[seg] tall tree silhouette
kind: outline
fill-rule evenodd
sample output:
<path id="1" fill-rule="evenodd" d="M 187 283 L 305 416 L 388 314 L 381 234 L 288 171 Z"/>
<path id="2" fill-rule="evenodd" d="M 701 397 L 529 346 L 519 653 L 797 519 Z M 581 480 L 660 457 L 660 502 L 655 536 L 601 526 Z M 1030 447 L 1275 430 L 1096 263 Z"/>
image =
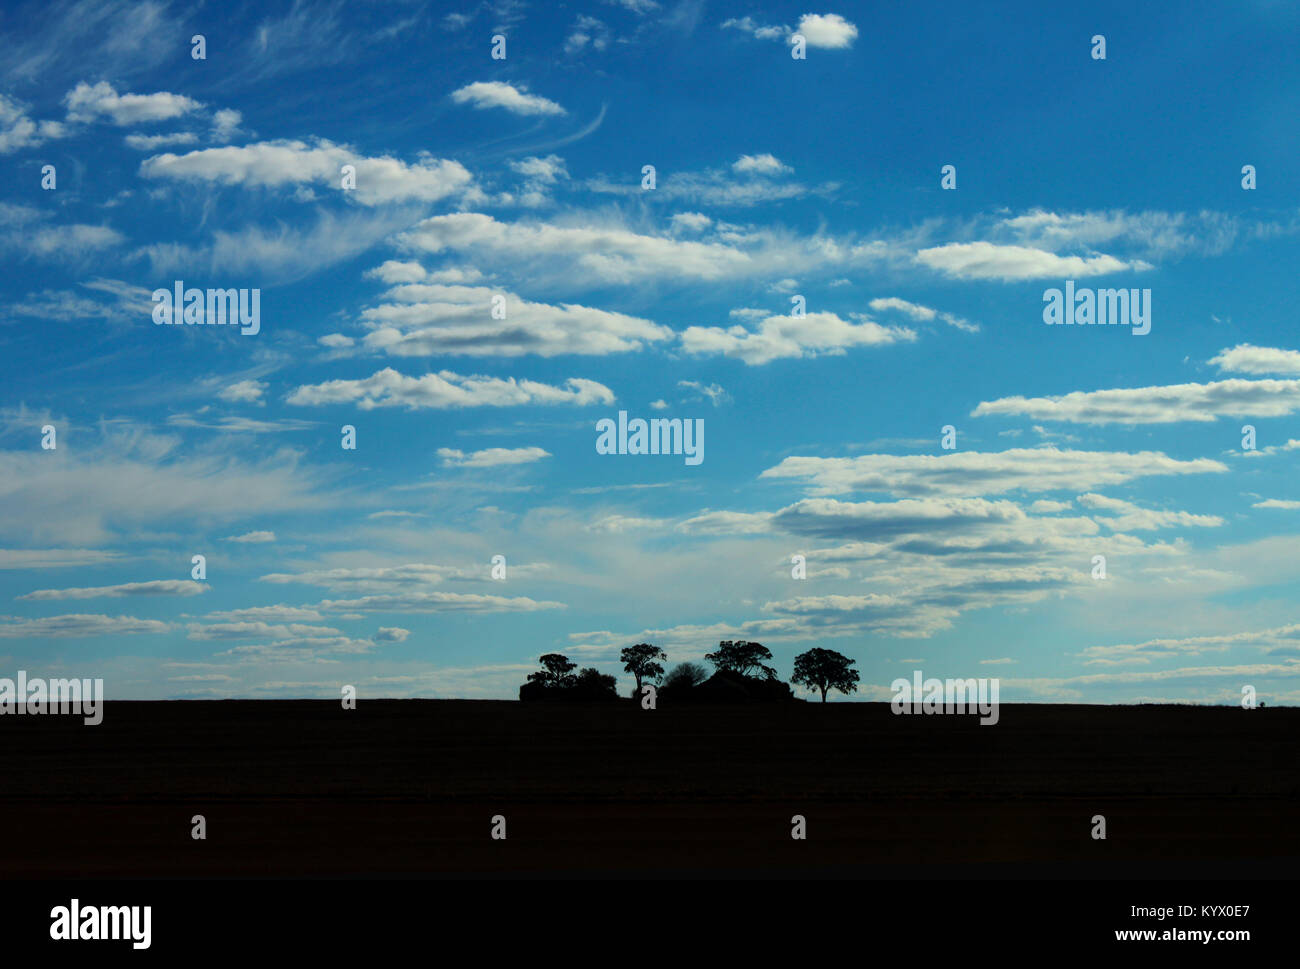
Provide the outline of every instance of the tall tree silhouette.
<path id="1" fill-rule="evenodd" d="M 531 683 L 536 683 L 544 687 L 558 687 L 563 688 L 572 686 L 576 679 L 572 672 L 577 668 L 575 663 L 569 661 L 565 655 L 552 653 L 540 656 L 539 662 L 545 668 L 528 675 L 527 680 Z"/>
<path id="2" fill-rule="evenodd" d="M 797 656 L 794 662 L 794 672 L 790 682 L 820 690 L 823 704 L 830 689 L 836 689 L 845 694 L 856 691 L 860 673 L 851 668 L 855 661 L 835 651 L 819 648 L 814 648 Z"/>
<path id="3" fill-rule="evenodd" d="M 664 673 L 664 667 L 659 661 L 666 660 L 666 652 L 646 642 L 623 648 L 619 657 L 626 671 L 636 678 L 636 695 L 640 697 L 643 679 L 657 680 Z"/>
<path id="4" fill-rule="evenodd" d="M 721 671 L 733 672 L 743 676 L 750 676 L 755 671 L 760 671 L 765 679 L 772 680 L 778 678 L 773 667 L 765 665 L 763 661 L 772 659 L 772 653 L 759 643 L 746 641 L 721 641 L 717 651 L 705 655 L 704 659 L 711 663 Z"/>

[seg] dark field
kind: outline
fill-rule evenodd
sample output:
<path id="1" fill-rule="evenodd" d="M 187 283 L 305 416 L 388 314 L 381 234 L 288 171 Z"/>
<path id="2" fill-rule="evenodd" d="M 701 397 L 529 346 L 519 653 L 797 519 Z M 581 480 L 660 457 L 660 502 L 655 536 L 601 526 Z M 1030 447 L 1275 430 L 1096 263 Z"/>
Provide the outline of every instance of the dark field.
<path id="1" fill-rule="evenodd" d="M 573 706 L 498 701 L 362 701 L 354 712 L 333 701 L 109 702 L 101 726 L 86 727 L 77 716 L 7 716 L 0 719 L 0 828 L 7 836 L 0 867 L 3 877 L 728 872 L 868 873 L 900 865 L 920 873 L 960 864 L 987 875 L 990 863 L 1105 875 L 1158 863 L 1240 865 L 1254 875 L 1293 872 L 1300 850 L 1300 709 L 1002 705 L 999 724 L 980 727 L 976 716 L 894 716 L 886 704 L 843 703 L 641 710 L 636 704 Z M 807 817 L 807 841 L 790 839 L 792 814 Z M 506 816 L 508 839 L 491 840 L 491 817 Z M 207 841 L 192 840 L 190 818 L 206 816 Z M 1094 814 L 1106 816 L 1107 841 L 1090 837 Z"/>

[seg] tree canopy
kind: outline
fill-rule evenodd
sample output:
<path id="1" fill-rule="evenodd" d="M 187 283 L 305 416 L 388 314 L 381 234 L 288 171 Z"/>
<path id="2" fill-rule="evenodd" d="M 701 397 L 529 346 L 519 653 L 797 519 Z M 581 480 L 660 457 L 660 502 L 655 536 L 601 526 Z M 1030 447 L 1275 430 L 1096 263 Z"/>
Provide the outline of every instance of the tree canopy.
<path id="1" fill-rule="evenodd" d="M 829 689 L 835 689 L 846 694 L 856 691 L 860 673 L 852 668 L 855 661 L 835 651 L 819 648 L 813 648 L 797 656 L 794 662 L 794 672 L 790 682 L 820 690 L 824 704 Z"/>
<path id="2" fill-rule="evenodd" d="M 737 673 L 742 676 L 751 676 L 761 672 L 763 678 L 770 680 L 777 679 L 776 669 L 763 663 L 773 658 L 771 652 L 759 643 L 746 641 L 721 641 L 717 651 L 705 655 L 704 659 L 713 664 L 718 670 Z"/>
<path id="3" fill-rule="evenodd" d="M 656 680 L 663 675 L 664 668 L 661 662 L 667 659 L 667 655 L 662 649 L 647 643 L 642 643 L 627 647 L 621 651 L 620 659 L 624 666 L 624 670 L 635 677 L 637 695 L 641 692 L 643 679 Z"/>

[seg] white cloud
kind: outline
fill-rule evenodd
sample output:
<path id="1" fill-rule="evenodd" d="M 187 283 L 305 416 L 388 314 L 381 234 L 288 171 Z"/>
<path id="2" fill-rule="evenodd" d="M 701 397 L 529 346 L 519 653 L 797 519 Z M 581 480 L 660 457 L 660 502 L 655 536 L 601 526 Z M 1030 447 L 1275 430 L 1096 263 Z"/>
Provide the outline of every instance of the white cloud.
<path id="1" fill-rule="evenodd" d="M 512 378 L 461 375 L 448 371 L 430 373 L 418 378 L 405 376 L 389 367 L 366 378 L 355 380 L 333 380 L 297 388 L 287 399 L 290 404 L 309 406 L 355 403 L 364 411 L 380 407 L 401 406 L 411 410 L 428 408 L 443 409 L 484 406 L 501 406 L 570 404 L 580 406 L 614 403 L 614 394 L 602 384 L 582 378 L 569 378 L 562 387 Z"/>
<path id="2" fill-rule="evenodd" d="M 1187 421 L 1209 422 L 1225 416 L 1266 418 L 1286 416 L 1300 410 L 1300 380 L 1257 380 L 1230 379 L 1206 384 L 1192 383 L 1071 393 L 1061 396 L 1030 398 L 1019 396 L 979 403 L 972 416 L 1002 415 L 1089 424 L 1161 424 Z"/>
<path id="3" fill-rule="evenodd" d="M 1229 249 L 1241 230 L 1237 218 L 1209 211 L 1194 213 L 1168 213 L 1152 211 L 1131 213 L 1120 210 L 1071 213 L 1056 213 L 1035 209 L 1020 215 L 1001 219 L 990 229 L 997 236 L 1008 235 L 1017 241 L 1037 247 L 1055 250 L 1065 247 L 1090 248 L 1115 242 L 1130 247 L 1147 258 L 1178 257 L 1186 254 L 1217 255 Z"/>
<path id="4" fill-rule="evenodd" d="M 1300 501 L 1279 499 L 1266 499 L 1261 501 L 1253 503 L 1252 507 L 1259 508 L 1288 510 L 1295 510 L 1300 509 Z"/>
<path id="5" fill-rule="evenodd" d="M 1209 363 L 1218 366 L 1221 371 L 1259 375 L 1271 374 L 1300 375 L 1300 351 L 1275 348 L 1260 347 L 1249 344 L 1240 344 L 1233 348 L 1221 350 Z"/>
<path id="6" fill-rule="evenodd" d="M 1126 262 L 1109 255 L 1079 256 L 1061 256 L 1045 250 L 1015 245 L 997 245 L 984 241 L 965 243 L 951 243 L 918 251 L 916 258 L 922 264 L 955 278 L 971 280 L 977 279 L 1020 280 L 1047 278 L 1080 278 L 1129 270 L 1144 270 L 1152 267 L 1141 261 Z"/>
<path id="7" fill-rule="evenodd" d="M 953 314 L 940 311 L 896 297 L 889 298 L 877 298 L 870 301 L 869 308 L 878 312 L 899 311 L 918 321 L 929 322 L 937 318 L 957 329 L 967 332 L 979 332 L 979 326 Z"/>
<path id="8" fill-rule="evenodd" d="M 856 323 L 845 321 L 832 312 L 817 312 L 798 318 L 788 315 L 769 316 L 752 330 L 740 325 L 725 327 L 689 326 L 680 336 L 684 352 L 697 355 L 720 354 L 740 359 L 751 365 L 759 365 L 783 358 L 807 358 L 822 355 L 841 355 L 848 347 L 881 346 L 916 340 L 915 332 L 905 327 L 886 327 L 869 320 Z"/>
<path id="9" fill-rule="evenodd" d="M 743 156 L 727 168 L 696 171 L 670 171 L 659 175 L 654 193 L 645 193 L 639 179 L 611 178 L 603 175 L 587 180 L 585 186 L 588 190 L 603 194 L 634 196 L 651 201 L 680 202 L 717 206 L 748 206 L 799 198 L 812 194 L 829 196 L 839 187 L 838 183 L 830 182 L 814 187 L 798 182 L 774 177 L 789 174 L 794 171 L 770 154 L 756 156 Z"/>
<path id="10" fill-rule="evenodd" d="M 215 112 L 213 116 L 212 136 L 215 141 L 222 142 L 228 141 L 239 131 L 239 127 L 242 122 L 242 115 L 238 110 L 224 109 Z"/>
<path id="11" fill-rule="evenodd" d="M 808 47 L 827 49 L 845 49 L 851 47 L 858 34 L 858 27 L 838 14 L 803 14 L 795 29 L 782 25 L 762 25 L 749 16 L 728 19 L 721 24 L 722 29 L 735 29 L 761 40 L 791 40 L 795 32 L 803 36 Z"/>
<path id="12" fill-rule="evenodd" d="M 842 49 L 851 47 L 858 34 L 858 27 L 837 14 L 805 14 L 800 18 L 796 31 L 804 36 L 809 47 L 829 49 Z"/>
<path id="13" fill-rule="evenodd" d="M 248 544 L 271 543 L 276 541 L 276 537 L 274 531 L 262 530 L 250 532 L 235 536 L 229 536 L 222 540 L 235 543 Z"/>
<path id="14" fill-rule="evenodd" d="M 652 518 L 612 514 L 601 517 L 585 527 L 587 531 L 596 533 L 619 534 L 633 530 L 662 528 L 668 523 L 664 520 Z"/>
<path id="15" fill-rule="evenodd" d="M 247 379 L 234 383 L 218 392 L 218 397 L 229 402 L 262 403 L 262 396 L 267 385 L 263 382 L 251 379 Z"/>
<path id="16" fill-rule="evenodd" d="M 1224 525 L 1224 520 L 1217 516 L 1197 515 L 1180 511 L 1166 511 L 1146 509 L 1127 501 L 1090 493 L 1077 496 L 1080 506 L 1096 511 L 1111 513 L 1116 517 L 1099 519 L 1102 523 L 1115 530 L 1150 530 L 1174 526 L 1207 527 L 1216 527 Z"/>
<path id="17" fill-rule="evenodd" d="M 171 628 L 167 623 L 153 620 L 144 620 L 126 616 L 110 616 L 99 614 L 72 614 L 34 619 L 13 619 L 8 617 L 0 619 L 0 639 L 49 638 L 86 638 L 110 635 L 156 634 L 166 632 Z"/>
<path id="18" fill-rule="evenodd" d="M 509 162 L 509 166 L 513 171 L 526 177 L 543 183 L 552 184 L 561 179 L 565 179 L 569 177 L 564 161 L 560 156 L 552 154 L 544 157 L 531 156 Z"/>
<path id="19" fill-rule="evenodd" d="M 575 304 L 552 305 L 527 301 L 515 294 L 500 289 L 408 282 L 386 292 L 390 301 L 364 310 L 361 320 L 372 329 L 361 341 L 366 350 L 380 350 L 392 356 L 470 355 L 515 357 L 531 354 L 547 357 L 570 354 L 601 355 L 634 351 L 672 337 L 672 330 L 644 319 Z M 493 300 L 499 296 L 505 298 L 505 319 L 493 319 Z"/>
<path id="20" fill-rule="evenodd" d="M 696 392 L 696 396 L 686 399 L 691 400 L 708 400 L 716 407 L 722 403 L 730 401 L 731 397 L 721 385 L 715 383 L 711 384 L 704 384 L 698 381 L 684 380 L 679 380 L 677 384 L 678 388 Z"/>
<path id="21" fill-rule="evenodd" d="M 700 213 L 686 212 L 674 214 L 671 220 L 672 229 L 679 231 L 699 232 L 708 228 L 712 223 L 712 218 Z"/>
<path id="22" fill-rule="evenodd" d="M 1122 484 L 1141 477 L 1225 472 L 1229 469 L 1219 461 L 1202 458 L 1189 461 L 1173 459 L 1160 452 L 1123 452 L 1060 450 L 1053 446 L 996 452 L 954 451 L 943 454 L 894 455 L 878 454 L 847 458 L 788 457 L 759 476 L 763 478 L 792 478 L 805 480 L 812 494 L 824 495 L 854 492 L 876 492 L 907 496 L 938 495 L 984 495 L 1020 491 L 1031 493 L 1064 490 L 1078 491 L 1090 488 Z"/>
<path id="23" fill-rule="evenodd" d="M 724 29 L 735 29 L 748 34 L 756 38 L 765 40 L 778 39 L 789 36 L 792 30 L 787 26 L 760 25 L 750 15 L 739 18 L 731 18 L 723 22 L 720 26 Z"/>
<path id="24" fill-rule="evenodd" d="M 27 206 L 0 202 L 0 226 L 6 231 L 0 232 L 0 249 L 15 250 L 24 255 L 80 258 L 103 249 L 121 246 L 126 238 L 110 227 L 81 224 L 48 225 L 49 212 Z"/>
<path id="25" fill-rule="evenodd" d="M 193 623 L 189 625 L 188 640 L 238 640 L 269 637 L 281 639 L 318 636 L 325 637 L 342 635 L 339 630 L 328 627 L 298 623 L 274 624 L 259 620 L 223 622 L 205 624 Z"/>
<path id="26" fill-rule="evenodd" d="M 130 93 L 119 95 L 112 85 L 102 81 L 92 85 L 82 82 L 65 96 L 64 102 L 68 109 L 68 119 L 75 121 L 93 121 L 105 118 L 118 126 L 173 119 L 202 108 L 200 103 L 186 96 L 165 92 L 143 95 Z"/>
<path id="27" fill-rule="evenodd" d="M 346 600 L 323 600 L 318 606 L 328 611 L 398 613 L 468 613 L 473 614 L 531 612 L 566 608 L 562 602 L 539 601 L 526 597 L 515 597 L 434 591 L 414 591 L 407 593 L 365 596 Z"/>
<path id="28" fill-rule="evenodd" d="M 93 549 L 8 549 L 0 548 L 0 570 L 27 570 L 45 568 L 83 567 L 100 565 L 120 558 L 120 553 L 110 551 Z"/>
<path id="29" fill-rule="evenodd" d="M 61 123 L 52 121 L 36 121 L 31 118 L 22 104 L 0 93 L 0 154 L 7 154 L 23 148 L 36 147 L 48 140 L 63 137 L 67 133 L 65 127 Z"/>
<path id="30" fill-rule="evenodd" d="M 169 527 L 176 522 L 218 523 L 244 520 L 252 507 L 262 514 L 332 507 L 343 499 L 324 470 L 304 466 L 293 451 L 269 449 L 250 462 L 237 454 L 209 448 L 182 448 L 178 436 L 150 434 L 136 427 L 105 422 L 96 433 L 84 429 L 60 437 L 57 451 L 0 451 L 0 535 L 22 536 L 29 543 L 61 542 L 106 543 L 122 535 L 138 535 Z"/>
<path id="31" fill-rule="evenodd" d="M 467 453 L 457 449 L 439 448 L 437 454 L 443 461 L 443 466 L 456 467 L 482 468 L 531 463 L 551 456 L 549 452 L 539 447 L 526 447 L 522 448 L 491 448 Z"/>
<path id="32" fill-rule="evenodd" d="M 339 262 L 350 260 L 411 223 L 412 214 L 406 209 L 351 209 L 338 213 L 317 207 L 315 222 L 303 228 L 293 228 L 280 221 L 273 228 L 246 224 L 236 231 L 214 230 L 209 241 L 197 247 L 179 243 L 152 243 L 139 251 L 148 257 L 155 273 L 255 273 L 264 286 L 289 283 L 320 272 Z"/>
<path id="33" fill-rule="evenodd" d="M 612 39 L 612 35 L 607 25 L 595 18 L 585 15 L 579 15 L 564 43 L 564 53 L 571 56 L 589 48 L 599 51 L 607 49 Z"/>
<path id="34" fill-rule="evenodd" d="M 289 623 L 297 621 L 320 621 L 323 617 L 318 610 L 298 606 L 274 605 L 272 606 L 252 607 L 208 613 L 204 618 L 214 621 L 229 622 L 248 622 Z"/>
<path id="35" fill-rule="evenodd" d="M 124 140 L 126 145 L 134 149 L 145 151 L 153 151 L 159 148 L 171 145 L 182 145 L 198 143 L 198 136 L 191 132 L 175 132 L 177 133 L 154 135 L 143 135 L 135 134 L 127 135 Z"/>
<path id="36" fill-rule="evenodd" d="M 730 166 L 735 172 L 747 174 L 776 175 L 791 173 L 793 169 L 781 162 L 771 153 L 758 155 L 743 155 Z"/>
<path id="37" fill-rule="evenodd" d="M 458 104 L 468 104 L 480 109 L 499 107 L 519 115 L 561 115 L 567 113 L 560 105 L 546 98 L 528 93 L 504 82 L 473 82 L 455 91 L 450 97 Z"/>
<path id="38" fill-rule="evenodd" d="M 538 263 L 555 265 L 557 273 L 569 278 L 575 266 L 600 281 L 626 282 L 663 276 L 713 280 L 757 270 L 754 259 L 747 253 L 721 244 L 687 241 L 642 234 L 620 227 L 566 226 L 530 222 L 503 223 L 480 213 L 458 213 L 431 217 L 399 236 L 399 244 L 410 250 L 426 252 L 464 251 L 483 255 L 486 261 L 510 260 L 522 264 Z"/>
<path id="39" fill-rule="evenodd" d="M 1152 661 L 1243 647 L 1269 652 L 1287 650 L 1300 656 L 1300 623 L 1266 630 L 1182 638 L 1160 638 L 1139 643 L 1088 647 L 1080 654 L 1088 665 L 1146 664 Z"/>
<path id="40" fill-rule="evenodd" d="M 344 193 L 364 205 L 372 206 L 405 201 L 434 202 L 469 188 L 473 177 L 460 163 L 424 155 L 412 165 L 389 156 L 363 157 L 347 147 L 319 138 L 311 143 L 297 140 L 277 140 L 241 146 L 226 146 L 196 150 L 182 155 L 167 153 L 143 160 L 140 169 L 142 177 L 208 181 L 222 184 L 271 188 L 312 183 Z M 341 167 L 350 164 L 355 168 L 355 190 L 341 189 Z"/>
<path id="41" fill-rule="evenodd" d="M 39 590 L 16 597 L 21 600 L 42 601 L 110 597 L 114 598 L 158 596 L 190 596 L 202 594 L 208 590 L 207 584 L 188 580 L 154 580 L 143 582 L 128 583 L 110 586 Z"/>

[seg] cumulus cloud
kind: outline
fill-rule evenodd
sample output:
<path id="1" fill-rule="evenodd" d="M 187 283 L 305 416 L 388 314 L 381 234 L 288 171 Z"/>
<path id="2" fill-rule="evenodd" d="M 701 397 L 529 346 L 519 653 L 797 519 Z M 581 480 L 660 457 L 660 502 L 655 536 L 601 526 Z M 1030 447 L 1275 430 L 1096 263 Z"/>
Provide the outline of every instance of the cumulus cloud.
<path id="1" fill-rule="evenodd" d="M 262 403 L 262 396 L 267 386 L 264 382 L 252 379 L 246 379 L 227 386 L 218 393 L 219 398 L 231 402 L 254 403 Z"/>
<path id="2" fill-rule="evenodd" d="M 790 43 L 795 33 L 802 35 L 810 48 L 834 49 L 848 49 L 858 37 L 858 27 L 840 15 L 833 14 L 803 14 L 795 29 L 782 25 L 765 25 L 759 23 L 749 16 L 728 19 L 721 24 L 722 29 L 734 29 L 761 40 L 785 40 Z"/>
<path id="3" fill-rule="evenodd" d="M 447 409 L 486 406 L 498 407 L 531 404 L 588 406 L 595 404 L 613 404 L 615 396 L 605 385 L 582 378 L 569 378 L 562 387 L 529 380 L 457 374 L 449 371 L 427 374 L 421 377 L 409 377 L 387 367 L 367 378 L 351 380 L 341 379 L 299 387 L 288 396 L 288 403 L 303 406 L 355 403 L 361 410 L 397 406 L 409 409 Z"/>
<path id="4" fill-rule="evenodd" d="M 405 201 L 435 202 L 468 188 L 473 180 L 469 172 L 458 162 L 434 158 L 426 154 L 414 165 L 389 156 L 365 157 L 346 147 L 321 138 L 310 142 L 289 139 L 269 141 L 242 146 L 224 146 L 198 150 L 181 155 L 167 153 L 146 159 L 140 167 L 142 177 L 214 182 L 218 184 L 270 188 L 311 183 L 341 191 L 362 204 L 372 206 Z M 342 190 L 340 172 L 344 164 L 355 167 L 355 190 Z"/>
<path id="5" fill-rule="evenodd" d="M 1078 502 L 1081 507 L 1110 514 L 1115 517 L 1101 518 L 1103 523 L 1116 530 L 1150 530 L 1175 526 L 1194 527 L 1217 527 L 1224 524 L 1224 520 L 1217 516 L 1192 514 L 1187 512 L 1146 509 L 1127 501 L 1090 493 L 1078 496 Z"/>
<path id="6" fill-rule="evenodd" d="M 1094 391 L 1076 391 L 1060 396 L 1029 398 L 1017 396 L 979 403 L 972 416 L 1021 416 L 1035 419 L 1087 424 L 1161 424 L 1183 422 L 1210 422 L 1223 417 L 1283 417 L 1300 410 L 1300 380 L 1257 380 L 1228 379 L 1223 381 Z"/>
<path id="7" fill-rule="evenodd" d="M 262 530 L 260 531 L 253 531 L 236 536 L 229 536 L 223 540 L 236 543 L 248 544 L 271 543 L 276 541 L 276 537 L 273 531 Z"/>
<path id="8" fill-rule="evenodd" d="M 261 577 L 261 581 L 277 584 L 302 583 L 355 593 L 372 591 L 387 592 L 395 588 L 406 590 L 436 585 L 448 580 L 490 582 L 490 569 L 480 566 L 453 566 L 425 563 L 407 563 L 394 566 L 363 567 L 320 569 L 297 573 L 273 573 Z M 545 563 L 516 563 L 511 564 L 511 575 L 515 578 L 533 577 L 548 570 Z"/>
<path id="9" fill-rule="evenodd" d="M 375 595 L 343 600 L 323 600 L 319 607 L 328 611 L 398 613 L 467 613 L 474 614 L 531 612 L 566 608 L 562 602 L 539 601 L 526 597 L 513 597 L 437 591 L 420 591 L 397 594 Z"/>
<path id="10" fill-rule="evenodd" d="M 119 94 L 111 84 L 102 81 L 92 85 L 82 82 L 65 96 L 64 102 L 67 107 L 69 121 L 93 121 L 103 119 L 120 126 L 178 118 L 201 108 L 200 103 L 186 96 L 163 92 L 151 94 Z"/>
<path id="11" fill-rule="evenodd" d="M 575 304 L 553 305 L 529 301 L 515 294 L 497 289 L 429 283 L 404 283 L 386 292 L 389 301 L 363 311 L 362 322 L 371 328 L 361 341 L 362 347 L 395 356 L 465 355 L 511 357 L 533 354 L 546 357 L 570 354 L 603 355 L 639 350 L 647 344 L 665 341 L 673 335 L 670 329 L 641 318 Z M 504 297 L 505 319 L 493 319 L 493 305 L 495 297 Z"/>
<path id="12" fill-rule="evenodd" d="M 458 104 L 468 104 L 479 109 L 502 108 L 512 113 L 522 115 L 562 115 L 566 113 L 564 108 L 555 102 L 543 97 L 527 93 L 527 89 L 519 89 L 508 83 L 494 81 L 471 83 L 452 93 L 451 98 Z"/>
<path id="13" fill-rule="evenodd" d="M 992 279 L 1005 281 L 1050 278 L 1081 278 L 1130 270 L 1143 270 L 1152 268 L 1149 264 L 1139 261 L 1128 262 L 1109 255 L 1077 256 L 1062 256 L 1049 251 L 1016 245 L 999 245 L 984 241 L 964 243 L 952 243 L 920 250 L 915 257 L 919 263 L 958 279 Z"/>
<path id="14" fill-rule="evenodd" d="M 979 326 L 953 314 L 937 310 L 899 298 L 873 298 L 868 305 L 871 310 L 878 312 L 900 312 L 919 322 L 930 322 L 938 319 L 950 326 L 966 332 L 979 332 Z"/>
<path id="15" fill-rule="evenodd" d="M 398 243 L 409 250 L 430 253 L 455 251 L 481 255 L 488 260 L 510 260 L 526 266 L 531 263 L 552 264 L 563 274 L 566 266 L 577 267 L 603 282 L 631 282 L 639 279 L 679 275 L 689 279 L 719 279 L 751 270 L 752 258 L 747 253 L 723 244 L 681 240 L 638 233 L 621 227 L 570 226 L 525 222 L 507 224 L 480 213 L 460 213 L 431 217 L 400 236 Z"/>
<path id="16" fill-rule="evenodd" d="M 788 174 L 794 170 L 769 153 L 757 155 L 743 155 L 731 166 L 734 171 L 741 173 L 772 175 Z"/>
<path id="17" fill-rule="evenodd" d="M 771 315 L 750 329 L 740 325 L 725 327 L 690 326 L 681 335 L 681 346 L 686 353 L 697 355 L 723 355 L 740 359 L 751 365 L 759 365 L 783 358 L 807 358 L 822 355 L 842 355 L 849 347 L 880 346 L 916 340 L 915 332 L 905 327 L 887 327 L 866 319 L 856 323 L 844 320 L 831 312 L 816 312 L 798 318 L 788 315 Z"/>
<path id="18" fill-rule="evenodd" d="M 459 449 L 439 448 L 437 452 L 444 466 L 454 467 L 482 468 L 532 463 L 552 455 L 541 447 L 525 447 L 523 448 L 491 448 L 467 453 Z"/>
<path id="19" fill-rule="evenodd" d="M 281 639 L 296 637 L 327 636 L 337 636 L 342 635 L 339 630 L 317 625 L 292 623 L 282 624 L 274 624 L 258 620 L 251 621 L 221 622 L 204 624 L 194 623 L 190 624 L 188 638 L 192 640 L 239 640 L 270 637 Z"/>
<path id="20" fill-rule="evenodd" d="M 1290 375 L 1300 375 L 1300 351 L 1275 348 L 1261 347 L 1243 343 L 1231 348 L 1222 350 L 1207 362 L 1219 367 L 1220 371 L 1255 375 L 1277 374 Z"/>
<path id="21" fill-rule="evenodd" d="M 509 166 L 513 171 L 530 179 L 545 183 L 550 184 L 569 177 L 564 161 L 560 156 L 552 154 L 544 157 L 531 156 L 520 159 L 510 161 Z"/>
<path id="22" fill-rule="evenodd" d="M 239 623 L 244 622 L 289 623 L 301 621 L 306 622 L 320 621 L 323 617 L 319 611 L 312 608 L 297 606 L 280 605 L 250 607 L 208 613 L 204 618 L 214 621 Z"/>
<path id="23" fill-rule="evenodd" d="M 825 495 L 855 492 L 879 492 L 908 497 L 931 495 L 988 495 L 1013 491 L 1038 492 L 1087 489 L 1121 484 L 1140 478 L 1158 475 L 1180 475 L 1225 472 L 1228 466 L 1213 459 L 1176 460 L 1160 452 L 1081 451 L 1044 447 L 1013 449 L 999 452 L 953 451 L 942 454 L 893 455 L 873 454 L 850 458 L 786 457 L 781 463 L 762 472 L 761 478 L 789 478 L 805 480 L 812 494 Z"/>
<path id="24" fill-rule="evenodd" d="M 1080 654 L 1088 665 L 1148 664 L 1152 661 L 1243 647 L 1269 652 L 1284 650 L 1296 650 L 1300 645 L 1300 623 L 1265 630 L 1181 638 L 1160 638 L 1137 643 L 1087 647 Z"/>
<path id="25" fill-rule="evenodd" d="M 114 598 L 162 596 L 192 596 L 204 593 L 208 588 L 207 584 L 188 580 L 154 580 L 142 582 L 127 583 L 109 586 L 37 590 L 18 597 L 18 599 L 40 601 L 110 597 Z"/>
<path id="26" fill-rule="evenodd" d="M 858 27 L 837 14 L 805 14 L 799 20 L 796 32 L 804 36 L 809 47 L 829 49 L 842 49 L 851 47 L 858 34 Z"/>
<path id="27" fill-rule="evenodd" d="M 65 127 L 59 121 L 35 121 L 29 116 L 26 106 L 15 100 L 0 93 L 0 154 L 6 154 L 25 148 L 38 146 L 48 140 L 61 137 L 67 133 Z"/>
<path id="28" fill-rule="evenodd" d="M 7 617 L 0 619 L 0 639 L 86 638 L 111 635 L 157 634 L 167 632 L 171 627 L 165 622 L 139 619 L 127 616 L 111 616 L 99 614 L 71 614 L 33 619 L 15 619 Z"/>
<path id="29" fill-rule="evenodd" d="M 171 134 L 148 135 L 132 134 L 125 137 L 124 141 L 127 146 L 134 149 L 144 151 L 154 151 L 160 148 L 172 145 L 184 145 L 197 143 L 199 137 L 191 132 L 176 132 Z"/>

